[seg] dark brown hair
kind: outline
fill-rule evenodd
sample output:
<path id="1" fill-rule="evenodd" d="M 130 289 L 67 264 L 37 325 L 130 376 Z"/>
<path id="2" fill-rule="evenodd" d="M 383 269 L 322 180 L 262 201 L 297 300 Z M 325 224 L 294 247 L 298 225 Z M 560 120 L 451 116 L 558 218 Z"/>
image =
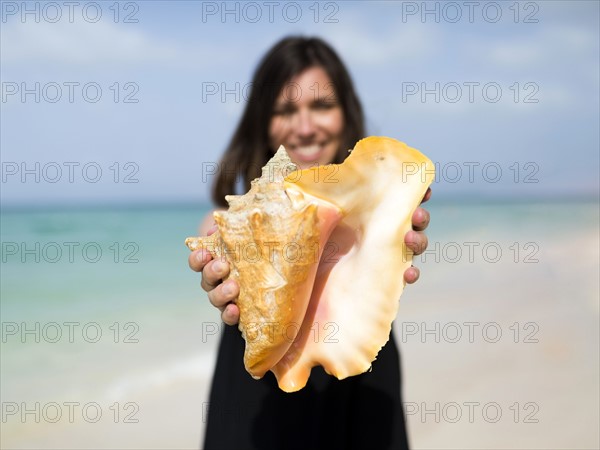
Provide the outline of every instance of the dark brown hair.
<path id="1" fill-rule="evenodd" d="M 260 175 L 260 170 L 274 153 L 275 149 L 270 148 L 269 135 L 269 126 L 273 113 L 275 101 L 285 84 L 308 68 L 317 66 L 323 68 L 333 83 L 336 95 L 343 113 L 344 125 L 341 138 L 342 143 L 333 162 L 340 163 L 348 156 L 347 150 L 353 148 L 356 142 L 364 136 L 364 119 L 361 105 L 348 72 L 338 55 L 329 45 L 319 38 L 287 37 L 276 43 L 263 58 L 254 73 L 251 90 L 244 112 L 230 143 L 220 162 L 213 187 L 212 196 L 213 202 L 219 206 L 227 206 L 224 197 L 235 193 L 236 180 L 241 178 L 246 192 L 250 187 L 250 182 Z"/>

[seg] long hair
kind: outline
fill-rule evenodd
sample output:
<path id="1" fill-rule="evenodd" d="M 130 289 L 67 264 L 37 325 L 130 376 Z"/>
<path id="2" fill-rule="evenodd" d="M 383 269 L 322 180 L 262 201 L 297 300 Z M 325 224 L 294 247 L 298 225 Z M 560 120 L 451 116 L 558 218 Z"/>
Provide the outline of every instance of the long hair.
<path id="1" fill-rule="evenodd" d="M 242 179 L 246 192 L 250 187 L 250 182 L 260 175 L 260 170 L 274 153 L 275 149 L 270 148 L 269 127 L 276 99 L 286 83 L 307 69 L 315 66 L 323 68 L 331 80 L 342 110 L 344 123 L 341 139 L 341 145 L 333 162 L 341 163 L 348 154 L 347 150 L 352 148 L 357 141 L 364 137 L 364 119 L 361 105 L 348 72 L 338 55 L 329 45 L 319 38 L 287 37 L 278 42 L 263 58 L 254 73 L 251 90 L 244 112 L 235 132 L 219 164 L 212 192 L 213 202 L 219 206 L 227 206 L 224 197 L 235 192 L 236 179 Z"/>

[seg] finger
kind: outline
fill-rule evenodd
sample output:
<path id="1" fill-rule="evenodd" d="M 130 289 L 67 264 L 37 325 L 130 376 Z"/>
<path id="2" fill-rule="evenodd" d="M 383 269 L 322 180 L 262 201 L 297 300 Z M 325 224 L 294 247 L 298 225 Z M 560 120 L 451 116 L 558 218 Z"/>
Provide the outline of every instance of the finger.
<path id="1" fill-rule="evenodd" d="M 428 226 L 430 221 L 430 215 L 428 211 L 424 208 L 418 207 L 413 214 L 412 219 L 412 225 L 413 229 L 417 231 L 421 231 L 425 230 Z"/>
<path id="2" fill-rule="evenodd" d="M 413 251 L 414 255 L 418 255 L 424 252 L 428 245 L 428 239 L 426 235 L 422 232 L 411 230 L 405 234 L 404 241 L 407 247 Z"/>
<path id="3" fill-rule="evenodd" d="M 229 325 L 236 325 L 239 321 L 239 309 L 236 304 L 230 303 L 224 309 L 221 315 L 223 322 Z"/>
<path id="4" fill-rule="evenodd" d="M 227 280 L 208 292 L 208 298 L 212 305 L 218 308 L 222 308 L 226 306 L 229 302 L 233 301 L 238 296 L 239 292 L 239 288 L 237 283 L 233 280 Z"/>
<path id="5" fill-rule="evenodd" d="M 416 266 L 415 268 L 414 266 L 407 269 L 404 274 L 404 280 L 405 280 L 407 284 L 412 284 L 416 282 L 419 279 L 420 275 L 420 271 Z"/>
<path id="6" fill-rule="evenodd" d="M 218 228 L 216 223 L 212 223 L 214 224 L 207 230 L 207 236 L 209 236 L 216 232 Z"/>
<path id="7" fill-rule="evenodd" d="M 221 280 L 229 274 L 229 264 L 221 259 L 218 258 L 206 264 L 202 272 L 202 276 L 201 287 L 208 292 L 213 289 L 220 284 Z"/>
<path id="8" fill-rule="evenodd" d="M 421 202 L 421 203 L 425 203 L 426 202 L 431 198 L 432 192 L 431 188 L 429 187 L 426 192 Z"/>
<path id="9" fill-rule="evenodd" d="M 202 249 L 191 252 L 188 258 L 188 262 L 189 266 L 193 271 L 197 272 L 201 272 L 204 268 L 207 263 L 211 261 L 212 257 L 208 251 L 205 251 Z"/>

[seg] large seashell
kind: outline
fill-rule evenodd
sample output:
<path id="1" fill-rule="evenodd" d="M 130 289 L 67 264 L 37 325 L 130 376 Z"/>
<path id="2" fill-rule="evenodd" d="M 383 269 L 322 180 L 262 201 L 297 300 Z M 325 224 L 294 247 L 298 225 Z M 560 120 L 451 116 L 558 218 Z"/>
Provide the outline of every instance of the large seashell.
<path id="1" fill-rule="evenodd" d="M 366 372 L 388 339 L 404 286 L 403 273 L 411 265 L 412 253 L 404 244 L 404 236 L 411 227 L 411 217 L 434 178 L 434 165 L 426 156 L 396 140 L 384 137 L 370 137 L 359 141 L 345 162 L 296 171 L 282 146 L 264 169 L 261 178 L 253 181 L 250 191 L 242 196 L 228 196 L 229 211 L 214 213 L 219 230 L 209 237 L 187 239 L 186 243 L 191 250 L 205 246 L 215 257 L 224 256 L 232 266 L 230 275 L 240 283 L 240 294 L 237 301 L 240 312 L 239 327 L 246 342 L 244 361 L 246 369 L 254 378 L 260 378 L 269 370 L 273 371 L 282 390 L 289 392 L 300 390 L 306 385 L 312 366 L 321 365 L 330 374 L 340 379 Z"/>

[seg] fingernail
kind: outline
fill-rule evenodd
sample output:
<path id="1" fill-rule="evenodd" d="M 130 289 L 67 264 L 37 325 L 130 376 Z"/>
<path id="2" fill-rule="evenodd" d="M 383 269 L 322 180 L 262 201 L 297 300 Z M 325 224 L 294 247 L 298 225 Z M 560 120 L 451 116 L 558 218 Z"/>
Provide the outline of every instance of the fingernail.
<path id="1" fill-rule="evenodd" d="M 204 262 L 205 258 L 206 258 L 206 254 L 202 251 L 198 253 L 196 257 L 199 262 Z"/>
<path id="2" fill-rule="evenodd" d="M 213 270 L 218 273 L 222 273 L 225 269 L 225 267 L 222 261 L 218 260 L 214 260 L 216 261 L 213 264 Z"/>
<path id="3" fill-rule="evenodd" d="M 231 284 L 232 283 L 225 282 L 223 285 L 222 289 L 222 293 L 226 296 L 228 297 L 232 295 L 233 293 L 233 288 Z"/>

